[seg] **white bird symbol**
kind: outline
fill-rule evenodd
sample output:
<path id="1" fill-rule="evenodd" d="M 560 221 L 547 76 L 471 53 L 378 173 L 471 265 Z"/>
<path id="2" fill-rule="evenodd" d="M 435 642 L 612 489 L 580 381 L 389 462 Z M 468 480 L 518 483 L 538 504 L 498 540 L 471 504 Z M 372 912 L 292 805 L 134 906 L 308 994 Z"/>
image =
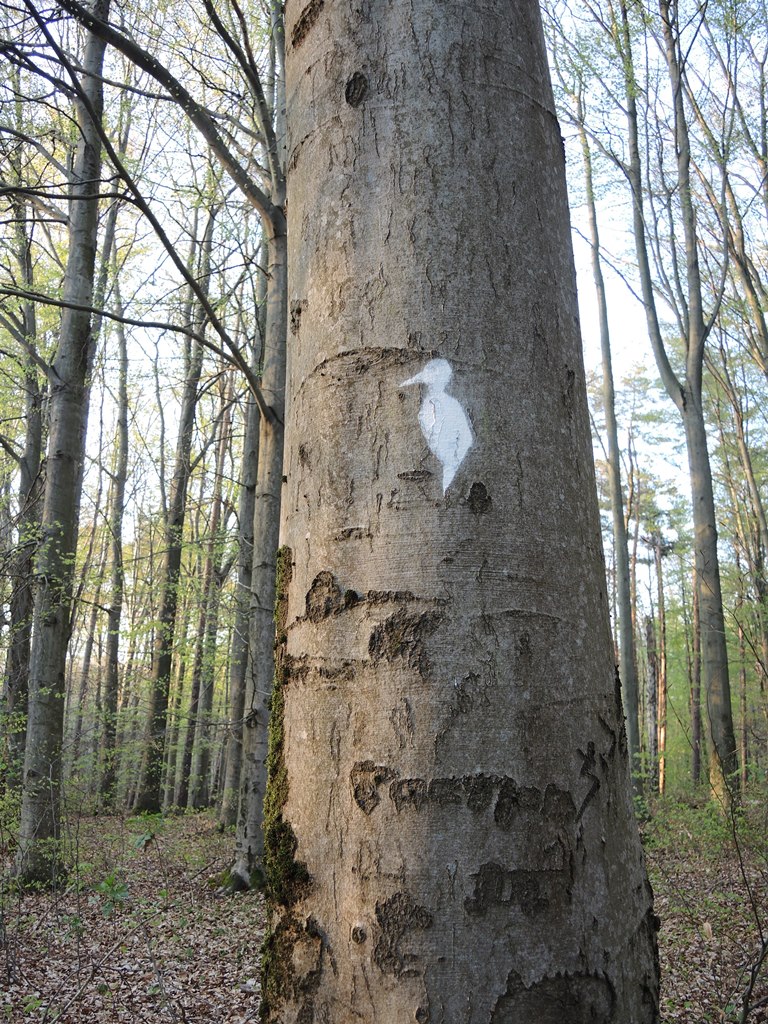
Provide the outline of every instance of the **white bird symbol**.
<path id="1" fill-rule="evenodd" d="M 427 389 L 422 401 L 418 417 L 422 432 L 430 450 L 440 462 L 443 468 L 443 492 L 445 493 L 473 442 L 473 436 L 468 419 L 460 403 L 445 391 L 453 372 L 449 362 L 441 357 L 429 361 L 420 373 L 401 383 L 401 387 L 422 383 Z"/>

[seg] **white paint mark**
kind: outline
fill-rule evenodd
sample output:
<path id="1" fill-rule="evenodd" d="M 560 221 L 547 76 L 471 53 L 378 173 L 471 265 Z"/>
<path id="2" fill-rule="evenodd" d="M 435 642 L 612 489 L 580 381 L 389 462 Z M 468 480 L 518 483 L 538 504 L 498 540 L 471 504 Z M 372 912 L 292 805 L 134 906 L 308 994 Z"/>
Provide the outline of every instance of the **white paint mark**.
<path id="1" fill-rule="evenodd" d="M 452 376 L 452 368 L 446 359 L 440 358 L 429 361 L 420 373 L 401 383 L 401 387 L 416 384 L 426 385 L 426 393 L 423 397 L 418 417 L 422 432 L 430 450 L 440 462 L 443 468 L 443 493 L 447 489 L 473 443 L 473 437 L 467 416 L 459 402 L 445 391 Z"/>

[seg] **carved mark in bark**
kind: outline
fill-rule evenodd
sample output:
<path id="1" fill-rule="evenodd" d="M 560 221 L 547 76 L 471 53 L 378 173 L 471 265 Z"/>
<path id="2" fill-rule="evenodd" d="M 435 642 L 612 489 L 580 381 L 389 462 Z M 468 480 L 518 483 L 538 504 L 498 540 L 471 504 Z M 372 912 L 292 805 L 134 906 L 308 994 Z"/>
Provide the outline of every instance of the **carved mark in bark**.
<path id="1" fill-rule="evenodd" d="M 440 806 L 457 805 L 463 803 L 464 793 L 463 780 L 460 778 L 445 778 L 443 779 L 434 779 L 429 783 L 428 796 L 430 802 Z"/>
<path id="2" fill-rule="evenodd" d="M 424 673 L 426 667 L 421 646 L 423 640 L 437 629 L 443 617 L 439 612 L 427 612 L 410 614 L 404 609 L 400 609 L 374 628 L 369 639 L 369 653 L 374 663 L 384 660 L 391 662 L 400 657 L 406 658 L 409 665 Z"/>
<path id="3" fill-rule="evenodd" d="M 411 704 L 407 697 L 403 697 L 397 707 L 390 712 L 389 719 L 398 741 L 399 748 L 403 750 L 414 745 L 414 732 L 415 728 L 413 712 Z"/>
<path id="4" fill-rule="evenodd" d="M 539 1024 L 561 1024 L 564 1020 L 571 1024 L 613 1024 L 616 1001 L 615 989 L 609 978 L 604 975 L 579 973 L 573 974 L 566 973 L 544 978 L 526 987 L 519 974 L 513 971 L 508 975 L 506 992 L 496 1001 L 489 1024 L 529 1024 L 532 1020 Z"/>
<path id="5" fill-rule="evenodd" d="M 306 617 L 313 623 L 317 624 L 330 616 L 346 610 L 358 602 L 358 594 L 351 590 L 344 591 L 337 582 L 331 572 L 323 571 L 316 576 L 306 596 Z"/>
<path id="6" fill-rule="evenodd" d="M 475 813 L 481 813 L 489 808 L 494 797 L 496 789 L 503 779 L 494 775 L 477 775 L 465 777 L 462 781 L 467 795 L 467 807 Z"/>
<path id="7" fill-rule="evenodd" d="M 382 973 L 400 977 L 419 976 L 421 972 L 418 965 L 420 960 L 416 954 L 405 952 L 402 948 L 402 940 L 412 931 L 430 928 L 433 922 L 432 916 L 426 908 L 417 904 L 407 892 L 398 892 L 381 904 L 377 904 L 375 909 L 376 917 L 381 933 L 374 950 L 373 958 Z"/>
<path id="8" fill-rule="evenodd" d="M 366 815 L 370 815 L 380 802 L 378 790 L 380 786 L 396 777 L 397 772 L 388 767 L 375 765 L 372 761 L 369 760 L 355 763 L 350 774 L 350 780 L 356 802 Z"/>
<path id="9" fill-rule="evenodd" d="M 296 335 L 299 333 L 302 314 L 307 305 L 307 300 L 301 300 L 292 302 L 290 309 L 290 330 L 292 335 Z"/>
<path id="10" fill-rule="evenodd" d="M 453 699 L 447 711 L 445 724 L 441 728 L 436 737 L 435 744 L 436 748 L 446 742 L 451 730 L 457 722 L 460 716 L 467 715 L 475 708 L 478 702 L 488 705 L 487 691 L 496 684 L 495 676 L 490 672 L 487 679 L 483 679 L 480 675 L 474 672 L 469 672 L 462 680 L 454 682 L 454 692 Z"/>
<path id="11" fill-rule="evenodd" d="M 484 484 L 480 482 L 474 482 L 471 487 L 468 502 L 470 510 L 475 514 L 488 514 L 492 509 L 493 505 L 492 500 Z"/>
<path id="12" fill-rule="evenodd" d="M 354 108 L 358 107 L 364 100 L 369 90 L 369 85 L 366 76 L 360 72 L 355 72 L 348 81 L 345 88 L 345 99 L 346 103 Z"/>
<path id="13" fill-rule="evenodd" d="M 369 527 L 358 526 L 346 528 L 340 531 L 334 536 L 334 540 L 340 542 L 351 540 L 371 539 L 373 536 Z"/>
<path id="14" fill-rule="evenodd" d="M 580 776 L 591 780 L 591 785 L 576 815 L 576 820 L 580 821 L 589 804 L 593 801 L 600 787 L 600 781 L 595 773 L 596 763 L 595 744 L 591 740 L 588 744 L 586 753 L 578 749 L 577 752 L 582 759 L 582 764 L 580 772 Z"/>
<path id="15" fill-rule="evenodd" d="M 399 814 L 404 807 L 411 807 L 419 811 L 427 795 L 427 783 L 422 779 L 404 779 L 392 783 L 389 790 L 389 794 Z"/>
<path id="16" fill-rule="evenodd" d="M 370 605 L 376 605 L 388 603 L 402 603 L 411 602 L 416 599 L 412 591 L 369 591 L 365 596 L 366 603 Z"/>
<path id="17" fill-rule="evenodd" d="M 564 875 L 565 871 L 536 871 L 516 869 L 509 869 L 495 862 L 490 862 L 480 866 L 479 871 L 475 876 L 475 887 L 473 897 L 465 899 L 465 909 L 470 915 L 481 916 L 498 906 L 517 905 L 527 918 L 544 912 L 549 905 L 549 895 L 557 891 L 554 885 L 554 880 Z"/>
<path id="18" fill-rule="evenodd" d="M 425 482 L 431 478 L 434 474 L 430 471 L 426 470 L 414 470 L 412 471 L 407 471 L 397 474 L 398 478 L 405 481 L 420 483 Z"/>
<path id="19" fill-rule="evenodd" d="M 566 380 L 565 386 L 562 395 L 563 403 L 569 416 L 572 416 L 574 402 L 573 397 L 575 382 L 575 371 L 566 366 L 565 370 Z"/>
<path id="20" fill-rule="evenodd" d="M 494 820 L 498 827 L 505 831 L 509 831 L 521 813 L 528 811 L 538 811 L 542 805 L 542 795 L 540 790 L 528 787 L 519 787 L 514 779 L 504 778 L 502 782 L 498 798 L 494 810 Z"/>
<path id="21" fill-rule="evenodd" d="M 316 23 L 324 6 L 324 0 L 311 0 L 302 11 L 293 28 L 291 36 L 291 43 L 294 48 L 298 48 Z"/>

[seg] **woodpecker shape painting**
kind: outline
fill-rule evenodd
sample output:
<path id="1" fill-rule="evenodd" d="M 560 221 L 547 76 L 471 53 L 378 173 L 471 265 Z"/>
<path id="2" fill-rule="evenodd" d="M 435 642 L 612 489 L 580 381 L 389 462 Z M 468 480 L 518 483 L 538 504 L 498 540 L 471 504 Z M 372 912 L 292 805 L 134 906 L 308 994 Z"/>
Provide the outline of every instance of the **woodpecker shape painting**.
<path id="1" fill-rule="evenodd" d="M 450 363 L 443 358 L 429 360 L 420 373 L 401 383 L 401 387 L 422 383 L 426 388 L 418 415 L 419 423 L 429 449 L 441 464 L 443 471 L 442 482 L 444 495 L 454 478 L 460 466 L 473 443 L 473 436 L 467 415 L 458 400 L 445 392 L 453 373 Z"/>

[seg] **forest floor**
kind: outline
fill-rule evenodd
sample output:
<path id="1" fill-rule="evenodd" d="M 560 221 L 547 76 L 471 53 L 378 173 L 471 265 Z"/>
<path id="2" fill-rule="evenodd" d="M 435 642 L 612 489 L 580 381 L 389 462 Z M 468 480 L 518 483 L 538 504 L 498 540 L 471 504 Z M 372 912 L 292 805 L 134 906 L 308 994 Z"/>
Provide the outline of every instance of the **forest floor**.
<path id="1" fill-rule="evenodd" d="M 229 864 L 233 836 L 219 832 L 212 818 L 203 814 L 164 819 L 80 817 L 70 834 L 78 865 L 61 891 L 23 893 L 0 887 L 0 1020 L 21 1024 L 82 1024 L 165 1021 L 186 1024 L 240 1024 L 258 1021 L 260 948 L 264 919 L 262 898 L 253 894 L 221 895 L 215 878 Z M 706 1024 L 714 1022 L 768 1023 L 768 959 L 763 963 L 747 1018 L 742 1016 L 742 997 L 761 948 L 760 925 L 768 932 L 768 832 L 763 821 L 744 821 L 735 829 L 708 810 L 667 803 L 643 827 L 649 869 L 656 894 L 656 911 L 662 921 L 659 937 L 662 972 L 662 1024 Z"/>

